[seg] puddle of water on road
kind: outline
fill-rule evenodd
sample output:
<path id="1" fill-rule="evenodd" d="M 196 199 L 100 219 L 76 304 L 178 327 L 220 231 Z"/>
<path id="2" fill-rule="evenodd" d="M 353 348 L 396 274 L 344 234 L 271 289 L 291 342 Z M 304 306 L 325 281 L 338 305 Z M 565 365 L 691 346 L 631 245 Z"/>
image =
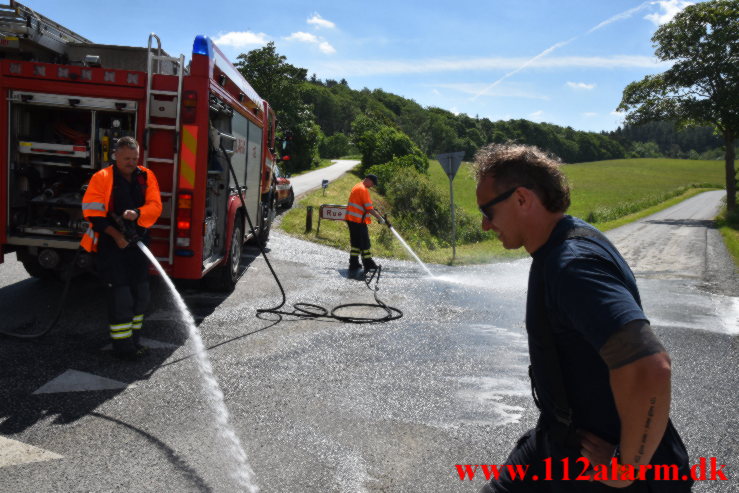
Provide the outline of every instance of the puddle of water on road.
<path id="1" fill-rule="evenodd" d="M 503 426 L 518 423 L 526 409 L 524 407 L 506 403 L 505 400 L 515 397 L 528 397 L 529 389 L 522 378 L 508 377 L 462 377 L 457 380 L 464 387 L 458 391 L 459 397 L 468 402 L 477 411 L 459 421 L 470 423 L 492 423 L 496 426 Z"/>
<path id="2" fill-rule="evenodd" d="M 188 329 L 189 337 L 193 344 L 198 368 L 203 380 L 203 388 L 215 414 L 217 431 L 229 448 L 236 467 L 233 476 L 240 486 L 252 493 L 260 491 L 254 481 L 254 473 L 248 462 L 247 457 L 238 437 L 229 422 L 229 414 L 224 401 L 224 396 L 217 381 L 214 376 L 212 366 L 197 326 L 185 303 L 169 277 L 148 248 L 140 242 L 136 245 L 142 250 L 156 268 L 167 285 L 175 301 L 181 317 Z"/>

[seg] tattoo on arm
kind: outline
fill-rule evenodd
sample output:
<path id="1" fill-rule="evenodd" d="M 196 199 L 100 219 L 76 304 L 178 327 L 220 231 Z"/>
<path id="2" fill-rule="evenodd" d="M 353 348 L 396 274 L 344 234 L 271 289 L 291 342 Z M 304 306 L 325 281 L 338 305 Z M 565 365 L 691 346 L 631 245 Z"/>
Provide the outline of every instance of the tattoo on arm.
<path id="1" fill-rule="evenodd" d="M 612 334 L 599 351 L 600 355 L 611 370 L 619 368 L 647 356 L 666 351 L 652 330 L 649 324 L 646 320 L 635 320 L 625 325 Z"/>
<path id="2" fill-rule="evenodd" d="M 645 453 L 645 448 L 649 433 L 650 428 L 654 414 L 655 407 L 657 400 L 655 396 L 650 399 L 650 405 L 644 427 L 644 430 L 638 452 L 634 459 L 635 463 L 639 464 L 643 454 Z"/>

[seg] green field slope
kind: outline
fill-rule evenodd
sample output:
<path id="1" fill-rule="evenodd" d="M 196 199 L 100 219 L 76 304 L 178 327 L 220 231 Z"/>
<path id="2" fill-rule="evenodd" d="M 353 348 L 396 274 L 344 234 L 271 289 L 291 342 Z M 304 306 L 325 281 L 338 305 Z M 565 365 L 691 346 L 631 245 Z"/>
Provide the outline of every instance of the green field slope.
<path id="1" fill-rule="evenodd" d="M 724 173 L 723 162 L 667 159 L 630 159 L 564 165 L 564 169 L 572 188 L 572 204 L 569 213 L 590 221 L 603 230 L 610 229 L 665 208 L 707 189 L 722 188 Z M 330 185 L 325 198 L 320 190 L 309 194 L 284 216 L 281 227 L 289 233 L 310 240 L 333 246 L 348 251 L 348 236 L 346 224 L 335 221 L 323 221 L 318 236 L 315 225 L 312 232 L 305 234 L 305 217 L 307 204 L 316 207 L 314 224 L 317 222 L 317 207 L 324 203 L 345 204 L 351 187 L 360 179 L 357 175 L 348 174 Z M 496 238 L 492 238 L 475 244 L 457 246 L 457 257 L 454 263 L 477 263 L 526 255 L 525 251 L 506 252 Z M 475 195 L 475 184 L 469 163 L 463 163 L 454 181 L 455 205 L 479 217 Z M 374 224 L 370 226 L 374 256 L 409 258 L 404 250 L 385 228 Z M 451 263 L 452 247 L 429 250 L 418 244 L 412 245 L 424 262 Z M 431 161 L 429 171 L 431 179 L 449 196 L 449 182 L 437 161 Z M 387 207 L 382 197 L 373 191 L 373 201 L 381 207 Z"/>

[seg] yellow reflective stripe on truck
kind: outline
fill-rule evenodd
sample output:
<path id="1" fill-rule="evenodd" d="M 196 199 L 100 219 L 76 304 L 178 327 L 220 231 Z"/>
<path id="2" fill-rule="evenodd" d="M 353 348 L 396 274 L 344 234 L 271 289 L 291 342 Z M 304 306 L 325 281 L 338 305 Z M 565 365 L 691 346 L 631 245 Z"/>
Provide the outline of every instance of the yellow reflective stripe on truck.
<path id="1" fill-rule="evenodd" d="M 179 186 L 181 188 L 194 189 L 195 185 L 195 175 L 197 151 L 197 137 L 198 126 L 194 125 L 183 125 L 182 130 L 182 139 L 180 163 Z"/>

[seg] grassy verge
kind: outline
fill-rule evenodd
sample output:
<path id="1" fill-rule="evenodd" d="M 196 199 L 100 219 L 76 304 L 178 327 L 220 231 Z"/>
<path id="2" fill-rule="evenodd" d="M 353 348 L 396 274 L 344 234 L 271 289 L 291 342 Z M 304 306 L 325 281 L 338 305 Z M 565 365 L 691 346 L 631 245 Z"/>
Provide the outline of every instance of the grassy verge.
<path id="1" fill-rule="evenodd" d="M 593 222 L 600 230 L 609 230 L 671 206 L 696 194 L 715 187 L 699 187 L 693 184 L 720 184 L 723 176 L 723 163 L 714 161 L 694 161 L 659 159 L 640 159 L 586 163 L 565 166 L 565 171 L 572 184 L 572 205 L 568 213 L 579 217 L 597 219 Z M 324 196 L 322 191 L 316 191 L 308 195 L 284 216 L 281 227 L 289 233 L 302 238 L 349 251 L 347 226 L 342 221 L 321 221 L 320 231 L 317 235 L 318 207 L 322 204 L 345 204 L 351 188 L 361 177 L 350 173 L 335 181 Z M 457 245 L 455 264 L 471 264 L 520 258 L 527 255 L 524 250 L 509 251 L 504 249 L 498 240 L 494 238 L 473 244 Z M 469 163 L 464 163 L 453 181 L 455 205 L 478 217 L 474 180 Z M 374 223 L 369 226 L 374 256 L 381 257 L 412 258 L 387 229 Z M 420 244 L 410 244 L 418 256 L 426 262 L 452 264 L 452 248 L 428 248 Z M 431 161 L 429 171 L 430 177 L 445 193 L 449 194 L 449 181 L 438 162 Z M 312 233 L 305 233 L 306 207 L 310 205 L 314 207 L 314 224 Z M 372 197 L 376 207 L 387 210 L 387 205 L 383 197 L 373 190 Z"/>
<path id="2" fill-rule="evenodd" d="M 733 258 L 735 265 L 739 268 L 739 209 L 734 210 L 730 215 L 725 208 L 716 219 L 716 224 L 723 238 L 729 252 Z"/>

